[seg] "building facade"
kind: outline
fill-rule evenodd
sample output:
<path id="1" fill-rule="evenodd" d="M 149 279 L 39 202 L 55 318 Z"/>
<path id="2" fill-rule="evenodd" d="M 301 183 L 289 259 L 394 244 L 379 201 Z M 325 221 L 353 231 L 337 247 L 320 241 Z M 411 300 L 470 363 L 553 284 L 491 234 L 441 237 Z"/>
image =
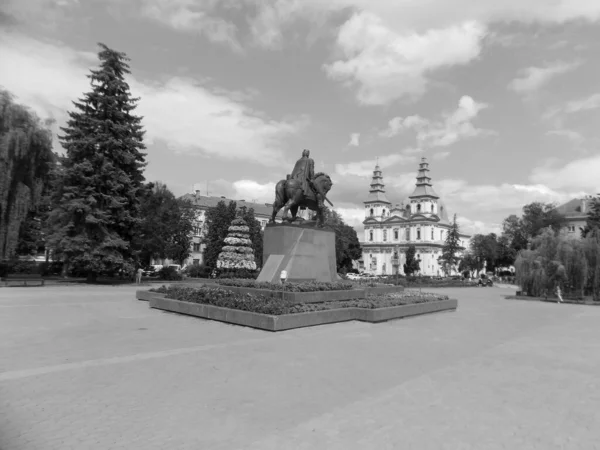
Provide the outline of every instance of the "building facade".
<path id="1" fill-rule="evenodd" d="M 406 261 L 406 251 L 410 245 L 416 246 L 416 257 L 420 262 L 420 274 L 442 276 L 443 271 L 438 259 L 441 255 L 444 243 L 451 226 L 445 205 L 433 188 L 429 174 L 429 165 L 424 157 L 419 166 L 414 192 L 406 200 L 394 206 L 387 198 L 381 168 L 377 165 L 374 170 L 368 198 L 364 203 L 365 209 L 362 269 L 366 272 L 378 275 L 404 274 L 403 266 Z M 470 236 L 460 233 L 461 246 L 466 247 Z"/>
<path id="2" fill-rule="evenodd" d="M 586 197 L 573 199 L 566 203 L 557 207 L 556 209 L 565 219 L 565 224 L 563 227 L 563 231 L 569 235 L 579 238 L 581 237 L 581 233 L 587 224 L 588 215 L 591 209 L 594 199 L 591 195 Z"/>

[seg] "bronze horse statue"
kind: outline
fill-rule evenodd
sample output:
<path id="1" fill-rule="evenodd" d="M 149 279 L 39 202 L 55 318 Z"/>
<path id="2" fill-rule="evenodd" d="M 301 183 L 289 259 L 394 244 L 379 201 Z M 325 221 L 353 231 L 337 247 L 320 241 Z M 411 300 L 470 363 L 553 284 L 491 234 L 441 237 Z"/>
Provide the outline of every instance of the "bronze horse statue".
<path id="1" fill-rule="evenodd" d="M 316 192 L 309 192 L 307 196 L 303 193 L 301 182 L 295 179 L 282 180 L 278 182 L 275 189 L 276 197 L 273 207 L 273 212 L 270 222 L 275 222 L 276 214 L 283 208 L 282 220 L 292 222 L 296 220 L 299 207 L 305 207 L 317 213 L 317 226 L 322 227 L 324 222 L 323 209 L 324 211 L 324 201 L 333 184 L 329 175 L 321 172 L 315 175 L 311 182 L 314 187 Z M 288 219 L 288 210 L 291 211 L 292 217 Z"/>

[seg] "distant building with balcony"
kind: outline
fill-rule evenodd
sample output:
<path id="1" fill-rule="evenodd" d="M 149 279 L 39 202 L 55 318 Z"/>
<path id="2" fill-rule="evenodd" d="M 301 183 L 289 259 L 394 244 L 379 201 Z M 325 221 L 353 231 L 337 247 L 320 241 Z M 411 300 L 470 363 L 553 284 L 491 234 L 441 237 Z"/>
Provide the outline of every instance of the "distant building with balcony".
<path id="1" fill-rule="evenodd" d="M 442 275 L 443 271 L 438 260 L 442 253 L 442 249 L 451 226 L 448 213 L 444 203 L 434 190 L 429 175 L 429 165 L 424 157 L 419 166 L 414 192 L 406 200 L 393 206 L 387 198 L 381 168 L 376 165 L 373 175 L 368 198 L 364 201 L 365 209 L 363 252 L 361 269 L 369 273 L 380 275 L 404 274 L 403 266 L 406 262 L 406 251 L 410 245 L 416 246 L 416 257 L 420 262 L 420 275 Z M 460 233 L 461 246 L 465 247 L 471 236 Z"/>

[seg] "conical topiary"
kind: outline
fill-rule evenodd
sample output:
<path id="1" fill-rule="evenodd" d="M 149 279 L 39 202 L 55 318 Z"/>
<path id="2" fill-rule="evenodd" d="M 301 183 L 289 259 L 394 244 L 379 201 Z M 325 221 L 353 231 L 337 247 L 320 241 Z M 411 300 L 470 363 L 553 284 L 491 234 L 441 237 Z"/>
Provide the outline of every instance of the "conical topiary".
<path id="1" fill-rule="evenodd" d="M 224 245 L 221 252 L 218 257 L 217 262 L 217 268 L 230 270 L 237 269 L 256 270 L 257 266 L 255 260 L 252 246 L 252 242 L 249 237 L 249 227 L 243 219 L 238 218 L 233 220 L 228 230 L 228 234 L 224 241 Z"/>

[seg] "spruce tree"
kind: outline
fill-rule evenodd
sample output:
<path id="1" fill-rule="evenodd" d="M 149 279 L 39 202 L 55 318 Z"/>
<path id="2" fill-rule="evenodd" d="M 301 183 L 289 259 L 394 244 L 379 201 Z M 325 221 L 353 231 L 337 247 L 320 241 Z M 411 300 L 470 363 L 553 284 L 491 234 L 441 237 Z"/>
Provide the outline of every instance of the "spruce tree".
<path id="1" fill-rule="evenodd" d="M 98 274 L 111 273 L 120 269 L 128 272 L 134 270 L 135 252 L 131 244 L 140 223 L 139 215 L 140 199 L 144 190 L 143 169 L 146 165 L 143 140 L 144 132 L 140 117 L 132 114 L 139 99 L 132 97 L 124 75 L 130 74 L 127 56 L 100 43 L 100 67 L 88 74 L 92 89 L 74 104 L 75 109 L 69 112 L 69 119 L 66 127 L 61 127 L 63 135 L 59 137 L 67 153 L 63 165 L 63 176 L 56 198 L 56 207 L 51 215 L 52 232 L 48 240 L 57 253 L 71 266 L 87 273 L 89 281 L 94 281 Z"/>
<path id="2" fill-rule="evenodd" d="M 439 260 L 442 264 L 446 274 L 450 273 L 456 266 L 460 260 L 458 253 L 463 249 L 460 244 L 460 239 L 459 226 L 457 222 L 456 215 L 454 215 L 453 221 L 445 239 L 445 243 L 442 249 L 442 254 Z"/>

